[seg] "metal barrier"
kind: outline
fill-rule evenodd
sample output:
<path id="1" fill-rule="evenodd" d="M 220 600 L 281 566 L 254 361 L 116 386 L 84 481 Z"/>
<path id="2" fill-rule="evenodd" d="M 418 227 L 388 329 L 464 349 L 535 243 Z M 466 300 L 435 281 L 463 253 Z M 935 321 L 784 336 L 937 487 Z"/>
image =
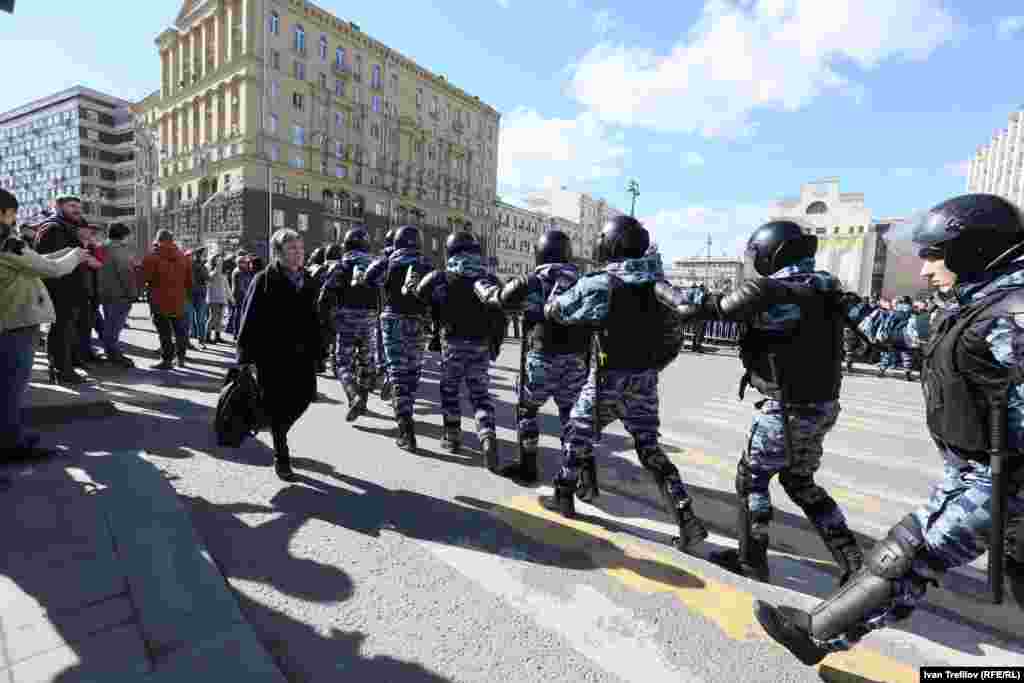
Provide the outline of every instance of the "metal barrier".
<path id="1" fill-rule="evenodd" d="M 737 345 L 743 330 L 743 323 L 728 321 L 702 321 L 687 323 L 684 329 L 684 333 L 688 340 L 696 336 L 699 327 L 704 326 L 704 334 L 703 341 L 718 345 L 731 346 Z"/>

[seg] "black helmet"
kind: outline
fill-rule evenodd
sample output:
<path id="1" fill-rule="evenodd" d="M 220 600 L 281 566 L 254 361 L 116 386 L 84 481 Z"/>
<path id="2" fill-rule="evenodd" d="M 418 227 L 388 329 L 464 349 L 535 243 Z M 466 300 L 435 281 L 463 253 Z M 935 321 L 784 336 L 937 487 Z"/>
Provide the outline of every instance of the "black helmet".
<path id="1" fill-rule="evenodd" d="M 408 249 L 419 250 L 421 247 L 421 236 L 418 228 L 410 225 L 405 225 L 398 228 L 395 232 L 393 243 L 394 249 Z"/>
<path id="2" fill-rule="evenodd" d="M 310 256 L 308 261 L 307 266 L 322 265 L 325 259 L 325 251 L 324 247 L 317 247 Z"/>
<path id="3" fill-rule="evenodd" d="M 608 263 L 633 258 L 640 258 L 644 256 L 650 245 L 649 233 L 634 217 L 621 215 L 614 218 L 607 222 L 598 238 L 596 253 L 598 263 Z"/>
<path id="4" fill-rule="evenodd" d="M 906 295 L 899 297 L 897 303 L 901 304 L 912 305 L 913 302 L 910 296 Z"/>
<path id="5" fill-rule="evenodd" d="M 446 256 L 449 258 L 457 254 L 464 253 L 474 253 L 479 255 L 482 253 L 481 246 L 477 239 L 472 233 L 466 231 L 454 232 L 447 238 L 445 246 Z"/>
<path id="6" fill-rule="evenodd" d="M 817 236 L 804 234 L 800 225 L 790 220 L 776 220 L 764 224 L 751 235 L 746 246 L 746 256 L 752 260 L 756 272 L 764 277 L 768 277 L 783 268 L 791 265 L 802 259 L 815 256 L 818 244 Z"/>
<path id="7" fill-rule="evenodd" d="M 357 251 L 369 251 L 370 247 L 370 238 L 368 233 L 364 227 L 354 227 L 346 232 L 342 245 L 344 252 Z"/>
<path id="8" fill-rule="evenodd" d="M 387 231 L 384 236 L 384 248 L 393 248 L 395 239 L 396 229 L 392 228 Z"/>
<path id="9" fill-rule="evenodd" d="M 333 243 L 329 245 L 325 251 L 325 261 L 336 261 L 341 260 L 343 254 L 343 250 L 341 245 L 337 243 Z"/>
<path id="10" fill-rule="evenodd" d="M 571 240 L 567 234 L 559 230 L 548 230 L 539 237 L 534 249 L 536 266 L 553 263 L 570 263 L 572 259 L 572 251 Z"/>
<path id="11" fill-rule="evenodd" d="M 1004 266 L 1024 252 L 1024 223 L 1020 212 L 1013 204 L 998 196 L 987 194 L 967 194 L 950 199 L 932 208 L 913 227 L 912 241 L 920 247 L 919 255 L 923 258 L 940 256 L 944 259 L 946 267 L 962 279 Z"/>

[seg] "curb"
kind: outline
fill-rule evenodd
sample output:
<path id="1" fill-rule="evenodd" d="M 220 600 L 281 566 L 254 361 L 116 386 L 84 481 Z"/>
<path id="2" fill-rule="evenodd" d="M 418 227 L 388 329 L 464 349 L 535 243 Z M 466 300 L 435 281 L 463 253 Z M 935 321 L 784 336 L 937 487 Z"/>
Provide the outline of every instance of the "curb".
<path id="1" fill-rule="evenodd" d="M 1024 602 L 1013 586 L 1008 585 L 1002 605 L 992 605 L 987 583 L 954 571 L 947 573 L 940 587 L 930 587 L 919 607 L 951 620 L 969 623 L 973 626 L 1003 636 L 1015 638 L 1024 632 Z M 839 572 L 817 533 L 807 520 L 777 509 L 771 528 L 771 549 L 800 556 L 815 561 L 815 567 L 838 578 Z M 730 538 L 735 537 L 737 510 L 734 493 L 688 485 L 696 513 L 710 530 Z M 622 478 L 614 466 L 599 468 L 601 488 L 638 501 L 661 511 L 664 504 L 652 480 L 635 481 Z M 867 550 L 879 540 L 854 531 L 862 548 Z M 640 466 L 636 458 L 617 452 L 613 457 L 627 459 Z"/>
<path id="2" fill-rule="evenodd" d="M 123 564 L 140 629 L 154 669 L 145 681 L 224 680 L 243 674 L 246 681 L 285 683 L 284 677 L 244 617 L 232 590 L 192 525 L 190 513 L 158 469 L 136 453 L 119 453 L 102 456 L 83 456 L 78 464 L 93 481 L 87 483 L 97 497 L 114 541 L 117 560 Z"/>

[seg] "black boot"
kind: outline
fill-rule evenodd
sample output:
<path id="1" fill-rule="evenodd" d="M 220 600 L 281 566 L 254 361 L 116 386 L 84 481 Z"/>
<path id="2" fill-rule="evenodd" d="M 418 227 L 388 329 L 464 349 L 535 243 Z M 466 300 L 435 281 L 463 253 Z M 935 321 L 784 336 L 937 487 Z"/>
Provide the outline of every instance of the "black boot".
<path id="1" fill-rule="evenodd" d="M 495 436 L 486 436 L 481 443 L 481 448 L 486 466 L 491 473 L 500 475 L 497 444 Z"/>
<path id="2" fill-rule="evenodd" d="M 600 494 L 598 483 L 596 464 L 594 457 L 592 455 L 586 458 L 580 473 L 580 480 L 576 492 L 576 497 L 583 502 L 592 503 Z"/>
<path id="3" fill-rule="evenodd" d="M 738 548 L 711 553 L 709 560 L 734 573 L 763 582 L 769 582 L 770 572 L 767 560 L 767 553 L 769 546 L 769 537 L 765 532 L 771 520 L 771 513 L 762 514 L 762 518 L 757 520 L 759 529 L 754 529 L 754 523 L 749 512 L 747 496 L 740 496 L 738 503 L 738 519 L 737 524 Z"/>
<path id="4" fill-rule="evenodd" d="M 381 387 L 380 392 L 380 397 L 382 401 L 390 401 L 392 397 L 392 389 L 389 381 L 385 379 Z"/>
<path id="5" fill-rule="evenodd" d="M 512 463 L 502 467 L 500 472 L 501 476 L 508 478 L 513 479 L 525 484 L 535 484 L 539 480 L 537 466 L 537 451 L 530 449 L 524 449 L 520 448 L 519 463 Z"/>
<path id="6" fill-rule="evenodd" d="M 563 517 L 570 518 L 575 518 L 574 495 L 575 486 L 565 484 L 556 478 L 554 485 L 554 496 L 541 496 L 539 499 L 540 504 L 546 509 L 560 513 Z"/>
<path id="7" fill-rule="evenodd" d="M 345 418 L 347 422 L 353 422 L 366 412 L 367 402 L 367 394 L 364 392 L 353 392 L 349 395 L 350 407 Z"/>
<path id="8" fill-rule="evenodd" d="M 296 481 L 296 477 L 291 468 L 290 461 L 290 450 L 287 444 L 286 435 L 278 433 L 273 436 L 275 455 L 275 471 L 279 479 L 286 482 L 292 482 Z"/>
<path id="9" fill-rule="evenodd" d="M 846 584 L 853 575 L 860 570 L 864 562 L 863 554 L 853 534 L 848 528 L 838 533 L 830 534 L 826 531 L 818 530 L 841 572 L 839 583 L 840 587 Z"/>
<path id="10" fill-rule="evenodd" d="M 798 609 L 787 607 L 775 607 L 759 600 L 754 600 L 755 617 L 771 638 L 788 650 L 804 664 L 808 666 L 813 666 L 819 663 L 829 654 L 828 650 L 817 645 L 809 635 L 810 623 L 810 615 Z"/>
<path id="11" fill-rule="evenodd" d="M 908 370 L 906 371 L 905 372 L 905 377 L 906 381 L 911 382 L 913 381 L 912 371 Z"/>
<path id="12" fill-rule="evenodd" d="M 398 423 L 398 427 L 399 433 L 396 439 L 396 445 L 400 448 L 411 453 L 416 453 L 417 450 L 415 432 L 415 427 L 412 418 L 399 418 Z"/>
<path id="13" fill-rule="evenodd" d="M 688 500 L 681 505 L 677 505 L 674 511 L 679 528 L 679 536 L 673 539 L 673 544 L 679 551 L 690 551 L 709 536 L 707 530 L 701 521 L 692 510 L 692 501 Z"/>
<path id="14" fill-rule="evenodd" d="M 461 450 L 461 426 L 446 426 L 443 427 L 443 433 L 440 445 L 441 449 L 451 453 L 456 454 Z"/>

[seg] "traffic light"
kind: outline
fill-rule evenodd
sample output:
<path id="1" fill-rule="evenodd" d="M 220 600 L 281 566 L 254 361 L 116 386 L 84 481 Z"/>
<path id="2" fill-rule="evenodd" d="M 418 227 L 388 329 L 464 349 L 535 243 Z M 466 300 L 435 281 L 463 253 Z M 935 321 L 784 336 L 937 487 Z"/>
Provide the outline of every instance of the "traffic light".
<path id="1" fill-rule="evenodd" d="M 13 14 L 14 10 L 15 0 L 0 0 L 0 11 L 4 11 Z"/>

